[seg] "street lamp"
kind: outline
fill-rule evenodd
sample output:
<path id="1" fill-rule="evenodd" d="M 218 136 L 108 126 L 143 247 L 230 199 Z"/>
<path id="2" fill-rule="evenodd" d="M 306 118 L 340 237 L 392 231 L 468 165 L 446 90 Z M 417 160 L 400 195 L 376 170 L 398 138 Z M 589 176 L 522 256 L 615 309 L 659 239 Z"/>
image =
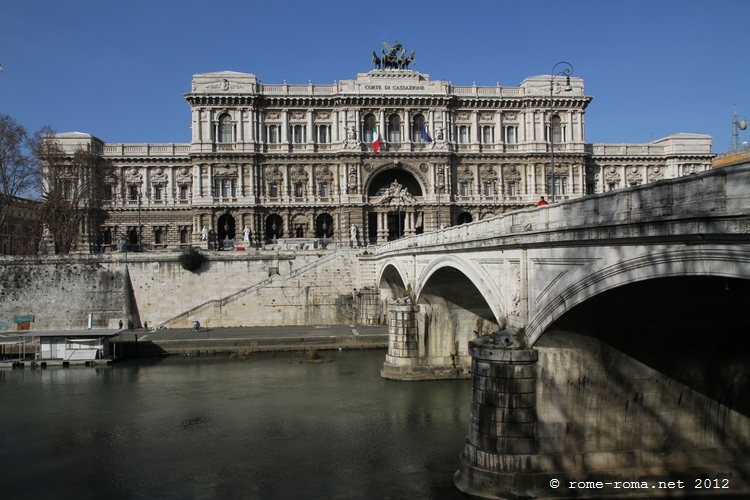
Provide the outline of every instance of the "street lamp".
<path id="1" fill-rule="evenodd" d="M 568 61 L 560 61 L 553 66 L 550 79 L 550 95 L 549 130 L 550 156 L 550 162 L 552 174 L 552 185 L 551 202 L 555 203 L 555 184 L 556 182 L 554 156 L 554 128 L 553 117 L 554 111 L 553 94 L 564 92 L 572 92 L 572 87 L 570 81 L 570 76 L 573 71 L 573 67 Z M 554 81 L 558 77 L 565 77 L 565 84 L 563 85 L 559 82 Z"/>

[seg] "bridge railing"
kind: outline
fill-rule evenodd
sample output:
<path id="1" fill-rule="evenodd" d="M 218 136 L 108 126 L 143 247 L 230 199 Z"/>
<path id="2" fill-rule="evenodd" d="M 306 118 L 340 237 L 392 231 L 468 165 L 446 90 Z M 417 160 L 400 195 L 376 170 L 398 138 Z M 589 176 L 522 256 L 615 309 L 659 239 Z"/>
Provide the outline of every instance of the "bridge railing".
<path id="1" fill-rule="evenodd" d="M 409 251 L 414 248 L 441 245 L 474 245 L 479 241 L 498 237 L 596 227 L 617 226 L 630 223 L 651 221 L 689 219 L 704 217 L 737 217 L 736 224 L 746 224 L 738 219 L 745 220 L 750 212 L 750 165 L 739 165 L 623 189 L 542 207 L 533 207 L 510 212 L 478 221 L 418 235 L 403 238 L 373 249 L 373 253 L 378 254 L 389 252 Z M 750 225 L 737 226 L 738 231 L 750 232 Z"/>

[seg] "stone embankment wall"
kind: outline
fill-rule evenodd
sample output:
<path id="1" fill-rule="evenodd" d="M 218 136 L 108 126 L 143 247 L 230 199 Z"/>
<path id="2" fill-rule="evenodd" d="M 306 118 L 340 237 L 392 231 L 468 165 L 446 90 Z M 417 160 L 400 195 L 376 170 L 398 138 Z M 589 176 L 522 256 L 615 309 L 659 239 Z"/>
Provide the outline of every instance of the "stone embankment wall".
<path id="1" fill-rule="evenodd" d="M 87 313 L 93 314 L 93 327 L 98 328 L 116 327 L 119 320 L 127 317 L 129 302 L 127 295 L 127 284 L 123 266 L 119 263 L 87 258 L 61 258 L 57 257 L 35 258 L 4 257 L 0 261 L 0 331 L 16 331 L 17 325 L 14 321 L 22 316 L 33 316 L 32 330 L 83 329 L 87 327 Z"/>
<path id="2" fill-rule="evenodd" d="M 153 254 L 119 254 L 92 256 L 0 258 L 0 331 L 15 331 L 18 316 L 34 315 L 31 330 L 70 329 L 85 329 L 87 313 L 93 313 L 94 328 L 116 328 L 120 320 L 126 325 L 129 318 L 139 327 L 145 320 L 152 326 L 167 323 L 171 326 L 192 326 L 193 316 L 181 323 L 169 320 L 187 311 L 202 311 L 196 318 L 212 327 L 261 325 L 268 326 L 349 323 L 356 317 L 354 289 L 358 287 L 358 264 L 354 252 L 343 250 L 335 254 L 308 251 L 241 254 L 210 254 L 208 262 L 196 273 L 181 269 L 177 253 Z M 219 316 L 214 310 L 214 303 L 221 304 Z"/>

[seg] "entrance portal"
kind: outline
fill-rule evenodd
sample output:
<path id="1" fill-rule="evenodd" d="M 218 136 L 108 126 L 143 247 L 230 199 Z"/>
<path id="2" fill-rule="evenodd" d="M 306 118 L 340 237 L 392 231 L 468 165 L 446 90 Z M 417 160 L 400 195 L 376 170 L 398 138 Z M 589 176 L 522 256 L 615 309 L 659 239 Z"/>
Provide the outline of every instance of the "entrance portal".
<path id="1" fill-rule="evenodd" d="M 405 212 L 389 212 L 387 221 L 388 227 L 388 241 L 389 241 L 401 238 L 404 234 L 405 222 Z"/>
<path id="2" fill-rule="evenodd" d="M 235 235 L 235 219 L 230 214 L 226 213 L 218 218 L 218 235 L 220 248 L 228 247 L 231 240 L 233 246 Z"/>

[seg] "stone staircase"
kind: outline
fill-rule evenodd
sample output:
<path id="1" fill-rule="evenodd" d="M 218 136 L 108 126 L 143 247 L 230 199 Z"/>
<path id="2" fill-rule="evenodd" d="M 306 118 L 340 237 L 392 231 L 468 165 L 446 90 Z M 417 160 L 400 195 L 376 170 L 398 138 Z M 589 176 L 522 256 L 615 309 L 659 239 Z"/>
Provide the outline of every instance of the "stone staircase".
<path id="1" fill-rule="evenodd" d="M 353 290 L 358 286 L 359 264 L 356 249 L 339 249 L 285 275 L 274 275 L 243 289 L 221 298 L 212 299 L 172 317 L 160 324 L 168 328 L 191 328 L 197 319 L 204 326 L 212 328 L 221 327 L 332 324 L 351 323 L 353 318 Z"/>

